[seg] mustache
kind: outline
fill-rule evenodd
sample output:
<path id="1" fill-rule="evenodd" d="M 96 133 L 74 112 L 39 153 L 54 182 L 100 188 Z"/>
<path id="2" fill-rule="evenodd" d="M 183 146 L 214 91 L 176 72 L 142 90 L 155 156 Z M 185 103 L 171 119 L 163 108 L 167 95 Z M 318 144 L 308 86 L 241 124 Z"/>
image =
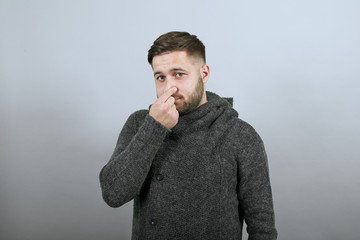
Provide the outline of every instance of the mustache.
<path id="1" fill-rule="evenodd" d="M 180 94 L 172 94 L 174 95 L 170 95 L 175 98 L 179 98 L 179 99 L 184 97 Z"/>

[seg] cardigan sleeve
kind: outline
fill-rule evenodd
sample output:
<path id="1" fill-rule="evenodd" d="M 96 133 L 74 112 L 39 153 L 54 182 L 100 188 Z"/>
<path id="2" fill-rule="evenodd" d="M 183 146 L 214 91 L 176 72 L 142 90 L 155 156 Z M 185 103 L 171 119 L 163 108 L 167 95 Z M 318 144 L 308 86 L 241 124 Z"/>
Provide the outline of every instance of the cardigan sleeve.
<path id="1" fill-rule="evenodd" d="M 119 207 L 134 198 L 139 192 L 149 172 L 152 162 L 166 135 L 168 130 L 153 118 L 147 114 L 145 117 L 139 112 L 135 112 L 127 120 L 120 134 L 114 151 L 109 161 L 102 169 L 99 176 L 103 199 L 110 207 Z M 142 124 L 137 128 L 138 122 Z M 140 115 L 142 115 L 142 118 L 139 122 Z"/>
<path id="2" fill-rule="evenodd" d="M 250 125 L 243 133 L 241 138 L 240 161 L 238 173 L 239 185 L 238 192 L 238 196 L 240 204 L 240 211 L 242 211 L 247 227 L 247 231 L 249 235 L 249 240 L 273 240 L 277 238 L 277 231 L 275 227 L 275 221 L 272 196 L 267 158 L 263 142 L 260 137 Z"/>

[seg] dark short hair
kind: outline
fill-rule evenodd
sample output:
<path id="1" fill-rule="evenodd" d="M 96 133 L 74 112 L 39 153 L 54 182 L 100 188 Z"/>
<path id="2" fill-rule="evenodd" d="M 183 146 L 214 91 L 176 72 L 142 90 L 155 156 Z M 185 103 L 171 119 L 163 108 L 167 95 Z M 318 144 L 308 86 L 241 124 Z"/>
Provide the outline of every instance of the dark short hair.
<path id="1" fill-rule="evenodd" d="M 198 39 L 196 35 L 192 35 L 187 32 L 183 32 L 173 31 L 162 35 L 156 39 L 151 47 L 148 52 L 148 61 L 151 66 L 153 58 L 154 57 L 165 53 L 169 53 L 175 51 L 186 51 L 188 55 L 192 56 L 196 56 L 201 57 L 206 63 L 205 51 L 205 47 L 203 43 Z"/>

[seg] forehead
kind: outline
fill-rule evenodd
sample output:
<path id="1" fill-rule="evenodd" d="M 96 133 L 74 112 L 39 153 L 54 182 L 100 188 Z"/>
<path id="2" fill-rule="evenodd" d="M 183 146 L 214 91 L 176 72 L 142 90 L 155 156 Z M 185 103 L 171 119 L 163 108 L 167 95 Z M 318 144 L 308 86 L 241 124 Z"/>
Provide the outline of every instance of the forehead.
<path id="1" fill-rule="evenodd" d="M 175 51 L 173 52 L 165 53 L 163 54 L 154 56 L 152 63 L 152 66 L 154 70 L 158 68 L 161 68 L 169 66 L 180 65 L 185 67 L 186 66 L 192 66 L 196 64 L 196 58 L 192 56 L 189 56 L 186 51 Z"/>

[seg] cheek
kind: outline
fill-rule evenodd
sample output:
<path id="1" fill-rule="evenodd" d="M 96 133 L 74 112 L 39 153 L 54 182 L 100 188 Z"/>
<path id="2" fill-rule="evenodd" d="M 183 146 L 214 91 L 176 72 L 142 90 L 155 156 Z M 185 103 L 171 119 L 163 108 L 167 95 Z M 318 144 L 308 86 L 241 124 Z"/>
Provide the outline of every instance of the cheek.
<path id="1" fill-rule="evenodd" d="M 165 90 L 163 86 L 160 84 L 155 84 L 156 92 L 157 96 L 159 97 L 163 94 Z"/>
<path id="2" fill-rule="evenodd" d="M 195 85 L 193 81 L 190 82 L 190 81 L 186 83 L 187 84 L 183 86 L 183 91 L 188 94 L 193 92 L 196 86 L 196 83 Z"/>

